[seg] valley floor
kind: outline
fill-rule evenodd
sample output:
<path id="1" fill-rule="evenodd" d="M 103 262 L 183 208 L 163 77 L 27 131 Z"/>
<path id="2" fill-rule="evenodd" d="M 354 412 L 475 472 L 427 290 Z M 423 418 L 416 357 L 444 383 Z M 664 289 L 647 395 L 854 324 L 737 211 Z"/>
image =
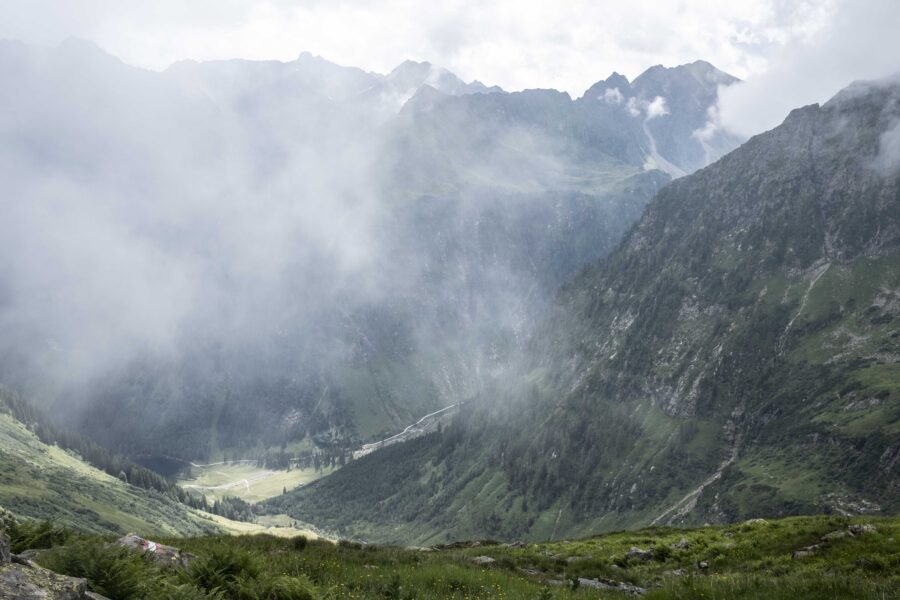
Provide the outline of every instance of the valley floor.
<path id="1" fill-rule="evenodd" d="M 334 469 L 328 468 L 319 470 L 311 469 L 276 470 L 257 467 L 256 461 L 237 461 L 235 462 L 192 466 L 188 477 L 179 478 L 178 482 L 183 488 L 204 494 L 209 502 L 228 496 L 238 497 L 247 502 L 254 503 L 280 494 L 285 490 L 291 490 L 299 486 L 307 484 L 330 473 Z"/>

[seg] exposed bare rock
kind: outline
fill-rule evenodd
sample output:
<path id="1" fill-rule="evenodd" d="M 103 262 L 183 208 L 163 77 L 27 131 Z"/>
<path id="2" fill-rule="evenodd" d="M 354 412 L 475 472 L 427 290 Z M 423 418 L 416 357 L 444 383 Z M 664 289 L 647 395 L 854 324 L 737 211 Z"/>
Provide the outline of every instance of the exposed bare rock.
<path id="1" fill-rule="evenodd" d="M 0 565 L 8 563 L 11 561 L 10 540 L 8 536 L 0 531 Z"/>
<path id="2" fill-rule="evenodd" d="M 632 559 L 648 562 L 652 560 L 653 556 L 652 552 L 635 547 L 631 547 L 631 549 L 626 553 L 627 558 Z"/>
<path id="3" fill-rule="evenodd" d="M 646 589 L 623 582 L 602 578 L 591 579 L 585 578 L 578 578 L 579 584 L 584 587 L 589 588 L 610 591 L 615 591 L 624 593 L 630 595 L 637 596 L 645 594 L 647 591 Z"/>
<path id="4" fill-rule="evenodd" d="M 116 544 L 137 552 L 141 552 L 148 555 L 158 562 L 165 564 L 176 564 L 182 566 L 186 566 L 196 557 L 189 553 L 183 552 L 179 549 L 174 547 L 161 544 L 145 539 L 133 534 L 129 534 L 117 540 Z"/>
<path id="5" fill-rule="evenodd" d="M 848 532 L 853 536 L 857 536 L 870 533 L 873 533 L 877 531 L 873 525 L 869 524 L 855 524 L 848 527 Z"/>
<path id="6" fill-rule="evenodd" d="M 817 553 L 828 545 L 826 541 L 826 543 L 814 544 L 797 550 L 792 553 L 792 558 L 796 559 L 801 558 L 812 556 Z"/>
<path id="7" fill-rule="evenodd" d="M 67 577 L 35 565 L 24 565 L 9 562 L 0 566 L 0 598 L 7 600 L 82 600 L 86 597 L 87 585 L 85 579 Z"/>
<path id="8" fill-rule="evenodd" d="M 670 545 L 671 549 L 682 550 L 686 549 L 690 547 L 690 543 L 686 538 L 681 538 L 679 541 Z"/>
<path id="9" fill-rule="evenodd" d="M 478 556 L 473 559 L 473 562 L 479 565 L 489 565 L 495 563 L 496 561 L 495 559 L 487 556 Z"/>
<path id="10" fill-rule="evenodd" d="M 16 557 L 21 560 L 30 561 L 36 560 L 40 555 L 46 551 L 45 549 L 28 549 L 19 553 Z"/>

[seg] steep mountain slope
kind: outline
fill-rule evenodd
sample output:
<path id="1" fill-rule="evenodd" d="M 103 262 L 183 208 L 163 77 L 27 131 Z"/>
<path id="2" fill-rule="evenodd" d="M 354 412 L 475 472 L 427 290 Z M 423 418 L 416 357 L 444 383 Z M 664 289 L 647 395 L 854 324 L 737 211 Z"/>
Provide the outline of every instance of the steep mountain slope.
<path id="1" fill-rule="evenodd" d="M 0 140 L 3 219 L 0 233 L 0 381 L 27 393 L 100 443 L 132 455 L 162 454 L 186 458 L 218 457 L 283 446 L 294 453 L 347 448 L 397 431 L 425 414 L 485 392 L 504 371 L 532 333 L 535 320 L 565 280 L 610 251 L 668 177 L 647 161 L 646 106 L 636 116 L 604 102 L 585 103 L 548 89 L 508 94 L 460 79 L 427 63 L 405 63 L 389 75 L 372 74 L 305 55 L 289 63 L 242 61 L 177 64 L 163 74 L 132 68 L 84 42 L 70 41 L 55 50 L 0 42 Z M 698 86 L 688 97 L 713 102 L 707 85 L 674 69 L 660 92 Z M 673 94 L 673 119 L 683 105 L 693 113 L 700 103 L 677 103 Z"/>
<path id="2" fill-rule="evenodd" d="M 664 170 L 673 176 L 681 176 L 708 165 L 739 145 L 742 140 L 713 125 L 719 88 L 736 84 L 739 80 L 703 61 L 696 62 L 667 69 L 661 65 L 652 67 L 630 82 L 623 76 L 617 73 L 589 88 L 578 102 L 596 112 L 605 113 L 607 119 L 628 123 L 635 132 L 648 165 Z"/>
<path id="3" fill-rule="evenodd" d="M 50 520 L 84 532 L 109 533 L 141 532 L 145 535 L 195 535 L 215 533 L 224 531 L 210 518 L 202 518 L 201 514 L 158 492 L 133 486 L 86 463 L 82 458 L 55 445 L 46 445 L 21 422 L 8 413 L 5 406 L 0 406 L 0 506 L 20 516 Z"/>
<path id="4" fill-rule="evenodd" d="M 754 138 L 713 165 L 663 188 L 615 253 L 565 287 L 546 324 L 532 340 L 521 379 L 508 384 L 510 401 L 485 398 L 442 433 L 376 452 L 316 484 L 273 502 L 297 516 L 379 539 L 426 541 L 480 535 L 545 539 L 644 524 L 722 522 L 752 517 L 830 511 L 842 513 L 897 513 L 900 484 L 900 162 L 893 142 L 900 119 L 900 81 L 854 84 L 827 103 L 795 110 L 780 127 Z"/>

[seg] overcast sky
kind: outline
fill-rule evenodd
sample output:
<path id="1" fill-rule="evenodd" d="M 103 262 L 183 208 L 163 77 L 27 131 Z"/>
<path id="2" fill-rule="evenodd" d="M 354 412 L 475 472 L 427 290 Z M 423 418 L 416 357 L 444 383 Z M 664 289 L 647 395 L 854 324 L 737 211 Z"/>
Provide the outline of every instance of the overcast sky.
<path id="1" fill-rule="evenodd" d="M 153 0 L 0 0 L 0 36 L 53 45 L 71 35 L 88 39 L 129 63 L 159 70 L 180 59 L 248 58 L 290 60 L 305 50 L 339 63 L 385 73 L 405 59 L 426 60 L 449 68 L 467 80 L 476 79 L 512 90 L 549 86 L 579 95 L 590 85 L 615 70 L 632 78 L 653 64 L 675 65 L 702 58 L 741 78 L 763 82 L 730 104 L 747 108 L 778 92 L 783 100 L 743 130 L 748 134 L 774 125 L 788 106 L 823 100 L 854 78 L 878 76 L 900 70 L 900 1 L 896 0 L 614 0 L 558 0 L 552 3 L 527 0 L 445 0 L 429 3 L 413 0 Z"/>

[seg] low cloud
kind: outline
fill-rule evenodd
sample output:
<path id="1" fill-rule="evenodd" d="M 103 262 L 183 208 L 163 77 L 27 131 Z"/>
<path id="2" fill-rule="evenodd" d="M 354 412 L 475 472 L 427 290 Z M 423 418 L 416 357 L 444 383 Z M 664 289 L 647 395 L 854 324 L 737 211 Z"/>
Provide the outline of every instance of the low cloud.
<path id="1" fill-rule="evenodd" d="M 604 92 L 602 99 L 606 102 L 610 104 L 620 104 L 624 101 L 624 97 L 620 90 L 616 87 L 617 88 L 607 88 Z"/>
<path id="2" fill-rule="evenodd" d="M 642 113 L 642 106 L 636 97 L 630 97 L 627 102 L 626 109 L 631 117 L 638 118 Z"/>
<path id="3" fill-rule="evenodd" d="M 385 73 L 405 59 L 427 60 L 446 67 L 468 80 L 475 79 L 511 90 L 550 86 L 578 96 L 602 75 L 615 70 L 633 77 L 655 63 L 682 64 L 701 58 L 712 60 L 721 69 L 743 78 L 761 70 L 771 49 L 807 35 L 821 24 L 832 1 L 812 3 L 807 0 L 759 0 L 752 2 L 712 2 L 708 0 L 601 2 L 589 0 L 567 0 L 562 7 L 551 3 L 519 0 L 461 0 L 412 7 L 407 0 L 325 2 L 321 0 L 227 0 L 158 0 L 151 2 L 136 0 L 0 0 L 0 37 L 53 45 L 70 36 L 90 39 L 130 64 L 161 70 L 181 58 L 204 60 L 238 58 L 292 60 L 304 49 L 341 63 Z"/>
<path id="4" fill-rule="evenodd" d="M 660 96 L 657 96 L 646 105 L 646 119 L 649 120 L 669 114 L 669 111 L 664 97 Z"/>
<path id="5" fill-rule="evenodd" d="M 887 176 L 891 176 L 900 174 L 900 121 L 896 121 L 881 137 L 879 145 L 879 151 L 875 159 L 874 166 L 877 170 Z"/>
<path id="6" fill-rule="evenodd" d="M 768 59 L 768 67 L 760 74 L 750 77 L 743 83 L 723 88 L 719 92 L 719 125 L 735 134 L 746 138 L 779 125 L 792 109 L 814 103 L 822 103 L 855 80 L 882 78 L 900 70 L 900 5 L 894 0 L 857 0 L 837 3 L 822 29 L 785 44 Z"/>

